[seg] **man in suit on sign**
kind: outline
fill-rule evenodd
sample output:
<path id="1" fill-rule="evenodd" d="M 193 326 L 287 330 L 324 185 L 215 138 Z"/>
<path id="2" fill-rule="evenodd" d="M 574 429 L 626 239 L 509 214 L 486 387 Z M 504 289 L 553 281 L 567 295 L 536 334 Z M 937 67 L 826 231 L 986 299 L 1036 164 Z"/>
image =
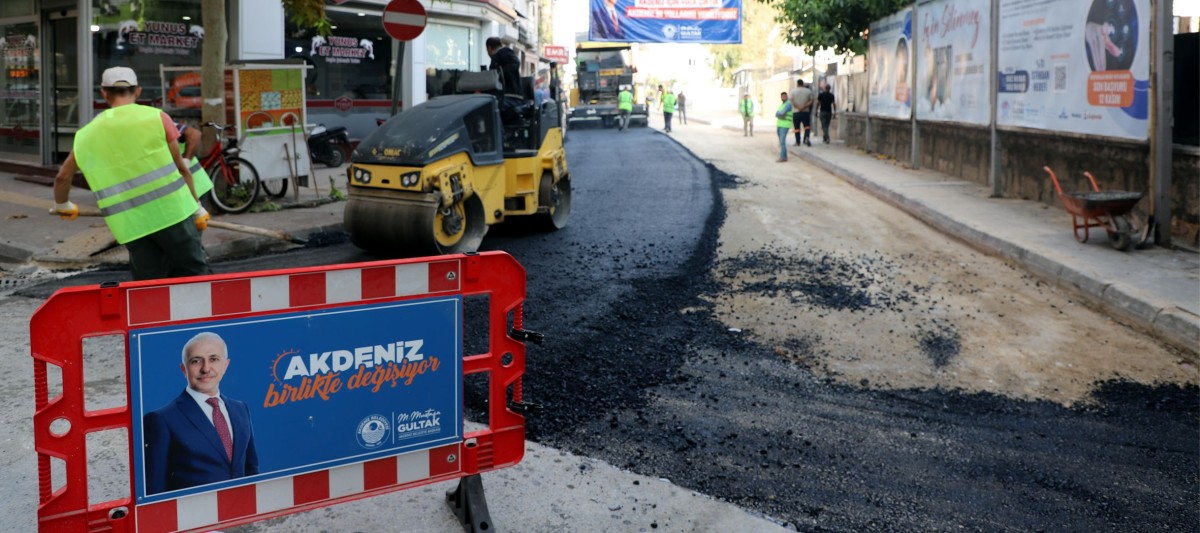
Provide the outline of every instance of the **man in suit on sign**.
<path id="1" fill-rule="evenodd" d="M 624 25 L 625 21 L 624 16 L 616 6 L 617 0 L 592 0 L 591 37 L 601 39 L 625 39 Z"/>
<path id="2" fill-rule="evenodd" d="M 188 380 L 188 387 L 173 401 L 145 415 L 143 420 L 145 488 L 148 495 L 254 475 L 260 472 L 248 408 L 244 403 L 221 395 L 218 387 L 230 363 L 225 342 L 213 332 L 202 332 L 190 339 L 183 348 L 181 369 Z"/>

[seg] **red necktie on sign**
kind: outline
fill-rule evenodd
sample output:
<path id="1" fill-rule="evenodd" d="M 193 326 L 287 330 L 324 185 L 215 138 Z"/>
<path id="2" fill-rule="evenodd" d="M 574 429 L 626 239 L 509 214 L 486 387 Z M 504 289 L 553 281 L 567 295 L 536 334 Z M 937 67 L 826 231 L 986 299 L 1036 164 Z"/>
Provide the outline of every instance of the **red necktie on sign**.
<path id="1" fill-rule="evenodd" d="M 228 459 L 232 461 L 232 439 L 229 427 L 219 405 L 219 399 L 214 397 L 206 400 L 207 403 L 212 406 L 213 410 L 212 420 L 222 443 Z"/>
<path id="2" fill-rule="evenodd" d="M 613 28 L 615 30 L 619 29 L 618 19 L 614 10 L 612 13 Z"/>

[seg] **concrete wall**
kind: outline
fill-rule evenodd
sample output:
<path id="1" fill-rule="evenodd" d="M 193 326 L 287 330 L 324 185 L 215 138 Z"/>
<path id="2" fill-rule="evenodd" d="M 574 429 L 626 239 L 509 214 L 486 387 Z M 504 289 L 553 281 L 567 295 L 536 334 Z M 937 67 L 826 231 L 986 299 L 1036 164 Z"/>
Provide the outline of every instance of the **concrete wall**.
<path id="1" fill-rule="evenodd" d="M 1173 238 L 1194 248 L 1200 247 L 1200 149 L 1192 147 L 1187 149 L 1176 148 L 1173 158 L 1172 185 L 1172 232 Z"/>
<path id="2" fill-rule="evenodd" d="M 1053 184 L 1041 167 L 1049 166 L 1056 172 L 1065 191 L 1091 189 L 1082 171 L 1091 171 L 1101 189 L 1111 189 L 1150 192 L 1149 144 L 1108 139 L 1088 138 L 1031 131 L 1002 131 L 1000 135 L 1001 147 L 1001 193 L 1003 197 L 1033 200 L 1059 207 Z M 988 173 L 990 136 L 987 128 L 946 123 L 922 122 L 920 126 L 921 150 L 921 166 L 984 185 L 989 183 Z M 1172 181 L 1172 235 L 1177 244 L 1194 248 L 1200 245 L 1200 153 L 1194 149 L 1177 149 L 1174 154 Z M 906 162 L 911 158 L 911 124 L 907 121 L 871 117 L 872 151 Z M 849 145 L 865 149 L 866 121 L 864 115 L 846 114 L 841 117 L 843 137 Z M 1151 202 L 1146 198 L 1141 201 L 1134 213 L 1140 224 L 1147 217 Z"/>

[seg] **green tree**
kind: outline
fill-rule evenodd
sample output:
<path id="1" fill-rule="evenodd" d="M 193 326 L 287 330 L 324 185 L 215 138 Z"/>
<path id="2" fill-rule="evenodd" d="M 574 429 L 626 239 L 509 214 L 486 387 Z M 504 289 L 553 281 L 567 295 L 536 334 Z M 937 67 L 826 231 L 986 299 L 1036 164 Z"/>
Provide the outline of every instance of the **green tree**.
<path id="1" fill-rule="evenodd" d="M 896 12 L 904 7 L 912 4 L 912 0 L 758 0 L 775 6 L 779 13 L 776 20 L 784 26 L 784 36 L 787 42 L 799 46 L 810 54 L 821 48 L 830 48 L 839 53 L 864 54 L 867 48 L 867 31 L 871 22 Z"/>
<path id="2" fill-rule="evenodd" d="M 762 68 L 770 72 L 776 72 L 789 69 L 791 65 L 791 59 L 783 50 L 785 43 L 781 37 L 780 24 L 775 20 L 779 13 L 774 5 L 762 1 L 744 3 L 742 17 L 742 43 L 738 45 L 710 45 L 709 50 L 713 57 L 713 67 L 716 74 L 725 86 L 732 83 L 732 74 L 739 69 L 750 66 Z"/>
<path id="3" fill-rule="evenodd" d="M 225 123 L 225 81 L 226 49 L 228 36 L 225 0 L 201 0 L 202 22 L 205 32 L 205 38 L 202 45 L 201 66 L 202 122 Z M 329 35 L 330 24 L 326 16 L 324 0 L 281 0 L 288 17 L 295 23 L 303 27 L 314 27 L 323 35 Z M 206 151 L 217 138 L 205 136 L 203 145 Z"/>

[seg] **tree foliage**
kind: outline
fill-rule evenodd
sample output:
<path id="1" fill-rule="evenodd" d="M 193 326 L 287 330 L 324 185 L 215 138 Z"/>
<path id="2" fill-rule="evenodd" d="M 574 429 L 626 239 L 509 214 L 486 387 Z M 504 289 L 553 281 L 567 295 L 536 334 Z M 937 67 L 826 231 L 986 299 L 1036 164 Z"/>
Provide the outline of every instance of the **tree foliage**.
<path id="1" fill-rule="evenodd" d="M 732 74 L 741 68 L 753 65 L 773 72 L 790 67 L 790 57 L 782 52 L 784 42 L 779 38 L 778 24 L 775 20 L 777 12 L 772 5 L 762 2 L 748 2 L 743 4 L 742 23 L 742 43 L 738 45 L 710 45 L 709 50 L 713 57 L 713 71 L 725 86 L 732 83 Z"/>
<path id="2" fill-rule="evenodd" d="M 201 87 L 203 100 L 202 111 L 202 122 L 224 123 L 226 114 L 224 107 L 225 87 L 225 77 L 227 33 L 227 19 L 224 0 L 201 0 L 201 10 L 203 25 L 206 29 L 206 36 L 202 44 L 201 73 L 202 80 Z M 291 21 L 302 27 L 313 27 L 322 35 L 328 35 L 331 29 L 326 13 L 324 0 L 281 0 L 285 12 Z M 216 140 L 215 134 L 211 136 L 204 129 L 203 150 L 208 150 Z"/>
<path id="3" fill-rule="evenodd" d="M 327 36 L 331 31 L 331 24 L 326 15 L 325 0 L 281 0 L 289 20 L 301 28 L 314 28 L 319 35 Z"/>
<path id="4" fill-rule="evenodd" d="M 867 48 L 866 34 L 871 22 L 896 12 L 906 6 L 913 4 L 910 0 L 758 0 L 775 6 L 778 11 L 776 21 L 782 24 L 786 41 L 802 48 L 810 54 L 821 48 L 829 48 L 838 53 L 864 54 Z"/>

